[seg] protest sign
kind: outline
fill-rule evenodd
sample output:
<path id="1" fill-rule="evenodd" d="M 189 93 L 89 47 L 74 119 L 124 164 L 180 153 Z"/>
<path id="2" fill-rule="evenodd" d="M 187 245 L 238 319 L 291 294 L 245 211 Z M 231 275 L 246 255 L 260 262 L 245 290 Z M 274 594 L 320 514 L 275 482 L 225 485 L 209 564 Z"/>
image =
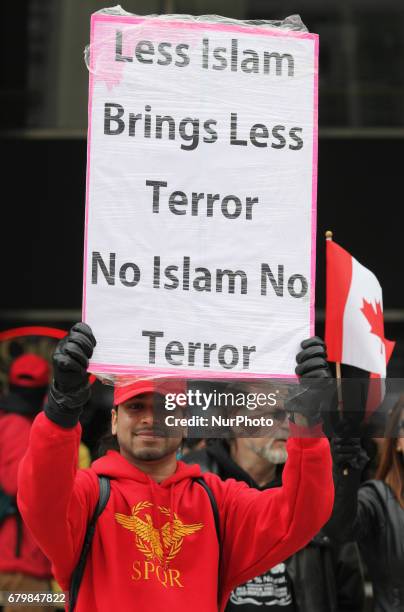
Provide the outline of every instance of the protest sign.
<path id="1" fill-rule="evenodd" d="M 313 333 L 314 297 L 317 147 L 318 36 L 306 32 L 217 20 L 205 21 L 96 13 L 91 22 L 88 153 L 84 277 L 83 319 L 91 325 L 98 342 L 89 370 L 95 373 L 205 377 L 292 375 L 299 342 Z"/>

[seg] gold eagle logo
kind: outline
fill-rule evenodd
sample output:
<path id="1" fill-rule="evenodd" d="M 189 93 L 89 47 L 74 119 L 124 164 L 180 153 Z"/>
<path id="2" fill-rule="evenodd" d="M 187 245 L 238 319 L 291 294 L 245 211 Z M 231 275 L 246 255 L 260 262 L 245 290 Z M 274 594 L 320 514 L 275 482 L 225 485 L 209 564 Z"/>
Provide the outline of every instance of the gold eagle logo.
<path id="1" fill-rule="evenodd" d="M 204 525 L 201 523 L 190 524 L 188 525 L 184 524 L 176 513 L 171 513 L 169 509 L 161 506 L 157 506 L 161 513 L 169 517 L 173 517 L 171 521 L 167 521 L 160 530 L 154 527 L 150 513 L 145 513 L 144 520 L 138 516 L 142 510 L 153 506 L 152 502 L 144 501 L 133 506 L 132 510 L 132 514 L 128 516 L 120 513 L 115 513 L 115 519 L 120 525 L 134 533 L 136 546 L 145 556 L 148 559 L 156 561 L 162 566 L 167 566 L 170 561 L 180 552 L 185 536 L 192 534 L 201 529 Z"/>

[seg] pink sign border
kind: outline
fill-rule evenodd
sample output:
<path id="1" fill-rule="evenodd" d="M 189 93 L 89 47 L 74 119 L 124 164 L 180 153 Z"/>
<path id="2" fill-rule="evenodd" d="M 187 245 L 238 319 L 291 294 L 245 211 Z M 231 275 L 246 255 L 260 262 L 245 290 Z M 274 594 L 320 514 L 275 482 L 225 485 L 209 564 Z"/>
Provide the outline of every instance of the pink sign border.
<path id="1" fill-rule="evenodd" d="M 316 239 L 317 205 L 318 153 L 318 73 L 319 51 L 319 35 L 312 33 L 287 30 L 279 30 L 275 28 L 266 29 L 262 27 L 237 25 L 222 23 L 194 22 L 182 21 L 164 21 L 159 18 L 151 18 L 111 15 L 96 13 L 91 16 L 90 39 L 90 44 L 93 44 L 95 25 L 97 21 L 139 24 L 143 22 L 165 24 L 171 27 L 182 27 L 186 29 L 207 29 L 238 32 L 269 36 L 289 36 L 297 38 L 309 39 L 314 41 L 314 81 L 313 104 L 313 157 L 312 180 L 311 235 L 311 284 L 310 307 L 310 334 L 314 336 L 315 324 L 315 292 L 316 270 Z M 196 370 L 195 371 L 170 368 L 155 368 L 144 366 L 123 365 L 119 366 L 94 362 L 90 362 L 89 370 L 97 374 L 108 373 L 120 375 L 131 374 L 135 376 L 184 376 L 188 378 L 265 378 L 269 377 L 280 378 L 294 378 L 287 374 L 281 374 L 232 372 L 224 372 Z M 91 121 L 92 98 L 93 92 L 93 58 L 90 52 L 88 115 L 89 119 L 87 143 L 87 161 L 85 217 L 84 255 L 82 320 L 86 322 L 87 260 L 89 201 L 91 133 L 92 126 Z"/>

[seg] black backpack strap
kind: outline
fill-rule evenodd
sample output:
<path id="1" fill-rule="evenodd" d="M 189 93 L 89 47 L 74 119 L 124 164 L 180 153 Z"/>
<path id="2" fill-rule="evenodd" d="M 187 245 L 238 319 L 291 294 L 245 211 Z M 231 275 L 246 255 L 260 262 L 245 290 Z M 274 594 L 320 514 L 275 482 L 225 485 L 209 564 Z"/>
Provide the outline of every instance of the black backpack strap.
<path id="1" fill-rule="evenodd" d="M 15 556 L 18 558 L 22 557 L 21 556 L 22 539 L 23 531 L 23 525 L 22 518 L 18 510 L 15 515 L 16 517 L 16 539 Z"/>
<path id="2" fill-rule="evenodd" d="M 193 480 L 205 489 L 210 501 L 214 517 L 215 527 L 218 541 L 219 545 L 220 550 L 221 539 L 220 530 L 220 522 L 219 513 L 217 505 L 216 500 L 212 491 L 204 479 L 200 477 L 197 477 Z"/>
<path id="3" fill-rule="evenodd" d="M 192 479 L 199 484 L 206 492 L 209 498 L 211 505 L 214 518 L 216 532 L 219 548 L 218 571 L 218 588 L 217 599 L 219 604 L 220 586 L 220 578 L 221 556 L 221 545 L 220 522 L 219 511 L 215 497 L 211 489 L 203 478 L 199 477 Z"/>
<path id="4" fill-rule="evenodd" d="M 99 486 L 99 498 L 96 508 L 87 528 L 79 560 L 72 574 L 69 593 L 69 612 L 73 612 L 76 604 L 79 590 L 82 580 L 88 555 L 94 535 L 97 520 L 103 511 L 110 497 L 110 479 L 104 476 L 98 476 Z"/>

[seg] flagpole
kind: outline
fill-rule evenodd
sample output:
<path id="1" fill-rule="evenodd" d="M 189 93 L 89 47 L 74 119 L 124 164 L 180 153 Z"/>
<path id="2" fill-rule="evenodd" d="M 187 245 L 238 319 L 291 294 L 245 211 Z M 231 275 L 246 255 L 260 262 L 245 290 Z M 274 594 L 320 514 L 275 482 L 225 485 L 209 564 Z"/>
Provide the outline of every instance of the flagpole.
<path id="1" fill-rule="evenodd" d="M 342 419 L 343 409 L 342 385 L 341 376 L 341 363 L 336 361 L 336 373 L 337 387 L 338 407 L 338 411 Z M 326 241 L 333 241 L 333 232 L 329 230 L 325 232 Z"/>

